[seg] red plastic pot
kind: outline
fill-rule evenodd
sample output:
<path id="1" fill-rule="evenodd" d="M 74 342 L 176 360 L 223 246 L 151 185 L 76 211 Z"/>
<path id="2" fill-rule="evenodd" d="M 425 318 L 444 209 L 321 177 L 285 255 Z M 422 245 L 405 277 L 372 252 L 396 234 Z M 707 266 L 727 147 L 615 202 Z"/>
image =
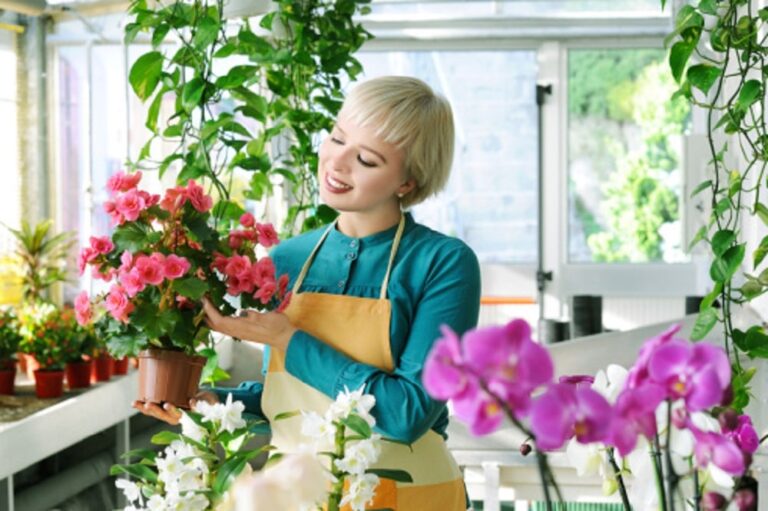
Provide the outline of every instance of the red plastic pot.
<path id="1" fill-rule="evenodd" d="M 113 375 L 126 375 L 128 371 L 129 365 L 129 360 L 126 356 L 121 359 L 116 359 L 112 358 L 112 371 Z"/>
<path id="2" fill-rule="evenodd" d="M 83 360 L 75 362 L 68 362 L 65 367 L 65 375 L 68 387 L 71 389 L 82 388 L 86 388 L 91 386 L 91 382 L 92 362 L 89 360 Z"/>
<path id="3" fill-rule="evenodd" d="M 105 353 L 92 359 L 92 366 L 91 381 L 92 383 L 110 381 L 112 374 L 112 357 Z"/>
<path id="4" fill-rule="evenodd" d="M 14 383 L 16 372 L 15 360 L 11 359 L 0 360 L 0 394 L 5 395 L 14 395 Z"/>
<path id="5" fill-rule="evenodd" d="M 34 372 L 36 397 L 43 399 L 60 397 L 63 393 L 63 389 L 64 371 L 60 370 L 51 370 L 39 369 Z"/>

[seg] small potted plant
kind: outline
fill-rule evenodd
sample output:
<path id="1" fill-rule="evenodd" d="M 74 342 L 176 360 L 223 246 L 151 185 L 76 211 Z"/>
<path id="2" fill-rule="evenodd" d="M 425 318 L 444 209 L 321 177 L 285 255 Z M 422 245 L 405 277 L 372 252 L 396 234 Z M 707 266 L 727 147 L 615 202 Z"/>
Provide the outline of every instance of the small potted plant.
<path id="1" fill-rule="evenodd" d="M 77 320 L 76 315 L 71 308 L 66 308 L 61 321 L 70 335 L 62 336 L 62 348 L 65 354 L 65 377 L 69 389 L 86 388 L 92 384 L 92 356 L 96 350 L 99 342 L 97 334 L 93 325 L 81 326 Z"/>
<path id="2" fill-rule="evenodd" d="M 116 227 L 111 237 L 90 237 L 90 245 L 81 249 L 78 264 L 81 273 L 89 266 L 93 276 L 109 283 L 108 291 L 90 300 L 80 297 L 76 306 L 78 317 L 85 319 L 91 315 L 94 304 L 108 311 L 108 349 L 114 357 L 139 356 L 139 400 L 169 403 L 185 408 L 197 389 L 201 372 L 206 361 L 198 352 L 212 347 L 209 329 L 204 325 L 201 298 L 206 295 L 218 307 L 231 314 L 236 309 L 223 298 L 239 299 L 240 307 L 260 310 L 278 308 L 286 302 L 287 275 L 277 278 L 273 262 L 268 256 L 257 257 L 257 247 L 267 248 L 278 243 L 277 234 L 271 225 L 257 223 L 251 214 L 242 214 L 238 228 L 216 227 L 221 211 L 212 212 L 213 200 L 194 180 L 166 190 L 163 196 L 150 194 L 138 188 L 142 173 L 126 174 L 119 172 L 108 181 L 111 198 L 103 205 Z"/>
<path id="3" fill-rule="evenodd" d="M 9 395 L 14 393 L 14 383 L 16 372 L 16 363 L 15 356 L 18 349 L 21 338 L 16 316 L 13 310 L 9 307 L 0 308 L 0 394 L 5 394 Z"/>
<path id="4" fill-rule="evenodd" d="M 39 366 L 33 373 L 35 384 L 36 395 L 40 398 L 53 398 L 61 396 L 63 392 L 64 369 L 66 356 L 65 350 L 69 333 L 62 319 L 62 312 L 52 304 L 44 302 L 35 302 L 22 306 L 19 311 L 20 332 L 22 336 L 21 347 L 23 352 L 33 355 Z"/>

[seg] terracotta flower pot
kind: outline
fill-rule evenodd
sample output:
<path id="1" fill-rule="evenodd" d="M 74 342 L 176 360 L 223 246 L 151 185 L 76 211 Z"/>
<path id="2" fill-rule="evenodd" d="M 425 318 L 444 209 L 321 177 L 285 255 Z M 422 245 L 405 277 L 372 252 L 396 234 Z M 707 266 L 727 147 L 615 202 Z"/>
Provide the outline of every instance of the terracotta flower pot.
<path id="1" fill-rule="evenodd" d="M 65 375 L 68 387 L 71 389 L 82 388 L 86 388 L 91 386 L 91 382 L 92 362 L 89 360 L 83 360 L 75 362 L 68 362 L 65 367 Z"/>
<path id="2" fill-rule="evenodd" d="M 63 393 L 63 389 L 64 371 L 60 370 L 51 370 L 39 369 L 34 372 L 36 396 L 41 399 L 50 398 L 55 398 L 60 397 Z"/>
<path id="3" fill-rule="evenodd" d="M 92 364 L 91 383 L 102 382 L 110 381 L 112 374 L 112 358 L 109 354 L 103 353 L 98 356 L 92 358 Z"/>
<path id="4" fill-rule="evenodd" d="M 139 393 L 138 400 L 159 403 L 170 403 L 180 408 L 189 409 L 189 400 L 196 395 L 202 370 L 206 362 L 205 356 L 190 356 L 177 351 L 151 349 L 139 352 Z"/>
<path id="5" fill-rule="evenodd" d="M 11 359 L 0 360 L 0 394 L 5 395 L 14 395 L 14 384 L 16 369 L 15 360 Z"/>
<path id="6" fill-rule="evenodd" d="M 126 356 L 121 359 L 112 358 L 112 375 L 126 375 L 128 371 L 129 364 L 129 360 Z"/>

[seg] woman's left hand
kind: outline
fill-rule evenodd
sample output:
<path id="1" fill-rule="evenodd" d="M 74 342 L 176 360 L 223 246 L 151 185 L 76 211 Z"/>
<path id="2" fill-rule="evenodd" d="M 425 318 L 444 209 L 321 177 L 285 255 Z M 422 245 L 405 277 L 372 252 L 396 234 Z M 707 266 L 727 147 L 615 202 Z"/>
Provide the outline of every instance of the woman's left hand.
<path id="1" fill-rule="evenodd" d="M 247 341 L 262 343 L 281 350 L 286 351 L 291 338 L 297 330 L 285 314 L 274 312 L 260 313 L 252 310 L 244 311 L 246 314 L 242 316 L 225 316 L 220 313 L 207 298 L 203 298 L 203 306 L 206 316 L 205 321 L 208 327 L 215 331 Z"/>

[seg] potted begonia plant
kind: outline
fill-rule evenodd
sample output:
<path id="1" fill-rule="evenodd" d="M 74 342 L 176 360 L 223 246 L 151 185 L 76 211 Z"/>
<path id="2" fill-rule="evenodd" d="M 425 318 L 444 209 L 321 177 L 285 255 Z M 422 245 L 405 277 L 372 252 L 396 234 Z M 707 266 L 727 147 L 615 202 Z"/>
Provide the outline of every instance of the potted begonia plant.
<path id="1" fill-rule="evenodd" d="M 114 357 L 139 356 L 139 399 L 144 401 L 169 402 L 184 408 L 195 393 L 206 358 L 198 354 L 199 350 L 213 348 L 210 333 L 203 320 L 201 299 L 206 296 L 223 311 L 231 313 L 236 309 L 224 298 L 238 299 L 240 307 L 261 310 L 278 308 L 286 302 L 288 276 L 277 277 L 272 260 L 267 256 L 257 256 L 257 247 L 268 248 L 278 243 L 277 233 L 270 224 L 258 224 L 252 215 L 244 213 L 237 228 L 216 230 L 212 198 L 194 180 L 166 190 L 162 196 L 139 189 L 142 172 L 130 174 L 119 172 L 108 180 L 110 199 L 103 205 L 115 228 L 111 237 L 90 237 L 90 245 L 81 249 L 78 264 L 81 273 L 89 266 L 93 276 L 108 283 L 108 290 L 92 299 L 79 298 L 75 306 L 82 324 L 92 317 L 94 303 L 102 307 L 109 313 L 108 348 Z"/>
<path id="2" fill-rule="evenodd" d="M 14 383 L 16 372 L 16 354 L 21 340 L 16 315 L 13 309 L 9 307 L 0 308 L 0 394 L 14 394 Z"/>

